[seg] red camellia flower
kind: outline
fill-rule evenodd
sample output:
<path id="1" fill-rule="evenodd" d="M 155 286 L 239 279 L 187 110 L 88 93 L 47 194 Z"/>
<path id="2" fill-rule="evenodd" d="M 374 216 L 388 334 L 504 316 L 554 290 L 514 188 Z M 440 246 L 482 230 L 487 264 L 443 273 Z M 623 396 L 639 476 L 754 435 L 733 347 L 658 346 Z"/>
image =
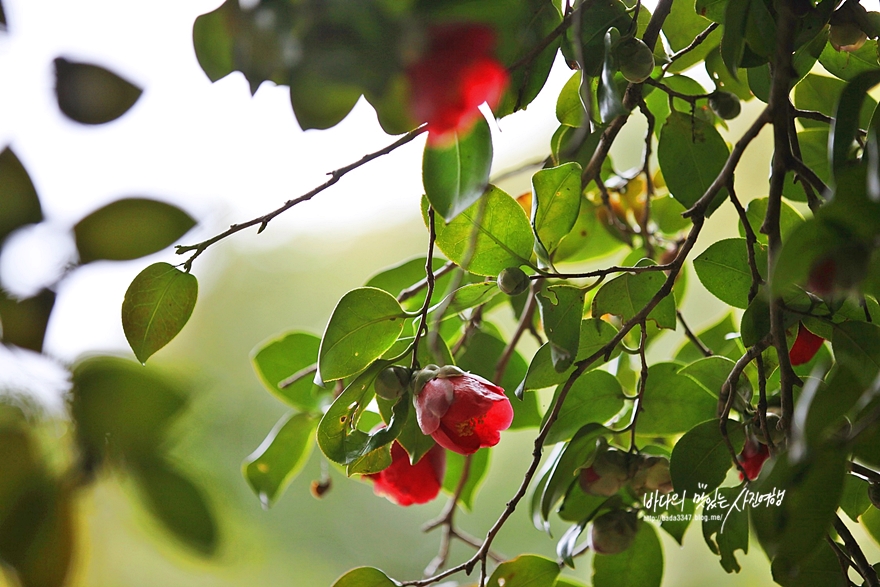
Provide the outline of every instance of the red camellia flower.
<path id="1" fill-rule="evenodd" d="M 482 447 L 492 447 L 500 441 L 500 431 L 509 428 L 513 418 L 513 409 L 502 388 L 476 375 L 463 372 L 453 367 L 438 368 L 429 365 L 422 373 L 427 373 L 424 378 L 434 375 L 422 387 L 415 400 L 418 423 L 423 433 L 431 435 L 437 443 L 446 448 L 461 454 L 472 454 Z"/>
<path id="2" fill-rule="evenodd" d="M 747 439 L 743 449 L 739 456 L 739 460 L 747 474 L 750 481 L 756 479 L 759 475 L 764 463 L 769 457 L 769 450 L 767 446 L 752 438 Z M 742 471 L 739 478 L 743 479 Z"/>
<path id="3" fill-rule="evenodd" d="M 381 472 L 363 476 L 374 482 L 374 492 L 378 495 L 384 496 L 397 505 L 406 506 L 427 503 L 437 496 L 441 487 L 446 465 L 446 454 L 443 448 L 436 445 L 415 464 L 411 466 L 409 457 L 405 450 L 398 442 L 394 441 L 391 448 L 392 464 Z"/>
<path id="4" fill-rule="evenodd" d="M 810 361 L 815 355 L 824 342 L 824 339 L 811 332 L 801 324 L 799 324 L 797 336 L 789 352 L 790 363 L 794 366 L 802 365 Z"/>
<path id="5" fill-rule="evenodd" d="M 498 104 L 508 81 L 507 70 L 493 57 L 494 33 L 488 26 L 469 23 L 455 23 L 436 26 L 430 29 L 427 47 L 420 59 L 408 67 L 406 74 L 410 85 L 410 106 L 415 119 L 428 122 L 429 139 L 432 143 L 441 142 L 450 131 L 467 131 L 480 116 L 478 108 L 485 101 L 493 108 Z"/>

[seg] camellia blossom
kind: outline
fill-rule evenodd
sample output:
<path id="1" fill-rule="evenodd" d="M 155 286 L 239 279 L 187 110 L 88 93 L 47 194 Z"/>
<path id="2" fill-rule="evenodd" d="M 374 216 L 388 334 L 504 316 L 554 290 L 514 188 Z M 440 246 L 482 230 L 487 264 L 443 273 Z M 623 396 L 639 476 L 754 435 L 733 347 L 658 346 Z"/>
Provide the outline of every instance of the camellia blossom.
<path id="1" fill-rule="evenodd" d="M 407 68 L 406 74 L 410 87 L 410 105 L 413 116 L 418 120 L 428 122 L 429 140 L 432 144 L 444 140 L 451 131 L 468 131 L 480 115 L 478 108 L 484 101 L 492 108 L 497 106 L 508 82 L 507 70 L 493 56 L 495 37 L 493 30 L 487 26 L 470 23 L 451 23 L 432 27 L 429 31 L 426 50 L 418 60 Z"/>
<path id="2" fill-rule="evenodd" d="M 423 433 L 431 435 L 438 444 L 459 454 L 472 454 L 481 448 L 495 446 L 500 441 L 500 432 L 508 428 L 513 420 L 513 409 L 502 388 L 478 376 L 452 368 L 453 372 L 449 375 L 443 374 L 429 379 L 416 397 L 415 401 L 418 423 Z"/>
<path id="3" fill-rule="evenodd" d="M 747 439 L 743 449 L 739 456 L 739 460 L 743 467 L 750 481 L 756 479 L 759 475 L 764 463 L 769 457 L 769 450 L 767 446 L 752 438 Z M 740 479 L 743 480 L 742 472 L 740 472 Z"/>
<path id="4" fill-rule="evenodd" d="M 377 473 L 363 476 L 373 482 L 376 495 L 384 496 L 397 505 L 406 506 L 426 503 L 434 499 L 439 493 L 444 475 L 446 462 L 446 451 L 437 444 L 414 465 L 410 464 L 410 459 L 404 448 L 395 440 L 391 448 L 392 463 L 389 467 Z"/>
<path id="5" fill-rule="evenodd" d="M 799 324 L 797 336 L 789 352 L 790 363 L 794 366 L 802 365 L 809 362 L 815 355 L 825 340 L 810 331 L 803 324 Z"/>

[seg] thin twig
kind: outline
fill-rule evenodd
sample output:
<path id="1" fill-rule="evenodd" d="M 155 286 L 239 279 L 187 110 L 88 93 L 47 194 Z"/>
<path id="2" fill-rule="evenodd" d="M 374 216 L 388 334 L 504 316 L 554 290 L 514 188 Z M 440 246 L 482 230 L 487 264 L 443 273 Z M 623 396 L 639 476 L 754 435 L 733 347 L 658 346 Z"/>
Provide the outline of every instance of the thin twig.
<path id="1" fill-rule="evenodd" d="M 709 357 L 714 355 L 713 351 L 708 348 L 690 328 L 684 318 L 680 310 L 675 310 L 679 321 L 684 328 L 686 337 L 695 345 L 704 357 Z"/>
<path id="2" fill-rule="evenodd" d="M 698 94 L 686 94 L 673 89 L 659 81 L 652 78 L 647 78 L 644 83 L 660 90 L 672 97 L 686 101 L 693 107 L 698 100 L 707 99 L 712 95 L 708 93 Z"/>
<path id="3" fill-rule="evenodd" d="M 630 430 L 630 453 L 635 453 L 638 449 L 636 443 L 637 423 L 639 415 L 643 409 L 642 405 L 644 398 L 649 372 L 649 370 L 646 358 L 647 332 L 646 322 L 644 320 L 639 324 L 640 328 L 640 340 L 638 350 L 641 366 L 638 392 L 633 404 L 631 420 L 628 427 Z"/>
<path id="4" fill-rule="evenodd" d="M 426 274 L 426 277 L 409 287 L 401 291 L 396 298 L 398 302 L 402 302 L 413 297 L 428 286 L 428 278 Z M 432 273 L 434 281 L 447 274 L 457 267 L 456 263 L 449 261 L 440 268 Z"/>
<path id="5" fill-rule="evenodd" d="M 762 354 L 758 354 L 755 359 L 758 375 L 759 389 L 758 414 L 760 426 L 764 436 L 765 443 L 768 447 L 770 453 L 774 454 L 776 448 L 772 438 L 772 432 L 769 428 L 767 418 L 767 410 L 768 406 L 766 388 L 766 372 Z"/>
<path id="6" fill-rule="evenodd" d="M 858 573 L 864 578 L 866 587 L 880 587 L 880 581 L 876 571 L 866 558 L 858 543 L 853 536 L 849 529 L 844 523 L 839 516 L 835 514 L 833 521 L 834 529 L 843 540 L 847 550 L 855 566 Z"/>
<path id="7" fill-rule="evenodd" d="M 209 239 L 193 245 L 176 245 L 176 254 L 182 254 L 193 251 L 192 256 L 183 263 L 184 270 L 190 271 L 194 260 L 212 245 L 230 236 L 247 228 L 259 225 L 257 233 L 261 233 L 274 218 L 298 204 L 309 200 L 338 182 L 343 176 L 373 160 L 385 155 L 410 142 L 427 130 L 427 126 L 424 125 L 407 133 L 393 143 L 377 151 L 364 156 L 358 161 L 330 172 L 330 178 L 324 183 L 303 195 L 288 201 L 283 205 L 272 212 L 239 224 L 233 224 L 225 231 Z"/>
<path id="8" fill-rule="evenodd" d="M 425 269 L 427 290 L 425 299 L 419 314 L 419 325 L 415 335 L 412 347 L 412 357 L 411 366 L 413 370 L 419 369 L 418 351 L 420 340 L 428 331 L 428 313 L 431 303 L 435 284 L 433 268 L 433 254 L 436 237 L 435 218 L 435 212 L 433 207 L 429 206 L 427 212 L 428 222 L 429 240 L 427 252 Z"/>
<path id="9" fill-rule="evenodd" d="M 736 195 L 734 187 L 734 181 L 729 181 L 727 188 L 730 199 L 736 210 L 745 234 L 747 249 L 748 264 L 751 272 L 751 283 L 747 299 L 750 304 L 758 292 L 759 286 L 765 282 L 758 271 L 755 252 L 755 246 L 758 244 L 756 235 L 748 219 L 746 211 Z"/>
<path id="10" fill-rule="evenodd" d="M 672 262 L 660 265 L 630 266 L 614 266 L 604 269 L 595 270 L 581 273 L 566 273 L 542 272 L 541 274 L 529 276 L 530 279 L 537 280 L 544 278 L 571 279 L 585 278 L 604 277 L 613 273 L 629 273 L 636 274 L 649 272 L 666 271 L 672 267 Z"/>
<path id="11" fill-rule="evenodd" d="M 664 74 L 675 61 L 684 55 L 692 51 L 702 44 L 715 29 L 718 28 L 719 24 L 714 22 L 697 35 L 691 43 L 677 52 L 670 56 L 668 64 L 664 65 L 663 70 Z"/>
<path id="12" fill-rule="evenodd" d="M 461 474 L 453 494 L 439 516 L 422 527 L 423 532 L 428 532 L 442 526 L 441 540 L 437 556 L 431 561 L 424 571 L 424 576 L 428 577 L 435 574 L 447 562 L 454 521 L 454 515 L 460 498 L 469 477 L 473 455 L 465 455 Z"/>
<path id="13" fill-rule="evenodd" d="M 649 258 L 654 258 L 654 247 L 651 233 L 649 228 L 651 213 L 651 201 L 654 194 L 654 189 L 653 180 L 650 167 L 650 160 L 652 152 L 652 143 L 654 136 L 655 118 L 646 105 L 644 99 L 640 99 L 638 104 L 640 111 L 646 119 L 647 125 L 642 171 L 645 177 L 646 186 L 645 193 L 645 201 L 642 215 L 638 220 L 642 236 L 642 240 L 646 253 Z"/>
<path id="14" fill-rule="evenodd" d="M 808 181 L 804 181 L 799 175 L 795 175 L 795 179 L 800 182 L 802 188 L 806 196 L 808 204 L 812 212 L 816 212 L 822 203 L 820 199 L 817 195 L 813 185 Z M 795 117 L 789 118 L 789 135 L 791 142 L 791 150 L 793 158 L 799 163 L 805 167 L 802 161 L 802 154 L 798 135 L 795 126 Z"/>

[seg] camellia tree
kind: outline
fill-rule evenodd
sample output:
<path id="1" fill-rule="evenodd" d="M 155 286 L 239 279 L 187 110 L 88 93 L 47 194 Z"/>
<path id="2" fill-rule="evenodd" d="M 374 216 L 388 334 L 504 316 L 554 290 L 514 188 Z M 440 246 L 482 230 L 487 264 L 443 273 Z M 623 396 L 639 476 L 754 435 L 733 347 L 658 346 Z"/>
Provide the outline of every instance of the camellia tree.
<path id="1" fill-rule="evenodd" d="M 659 587 L 664 569 L 659 531 L 679 541 L 690 526 L 700 525 L 708 551 L 727 573 L 740 571 L 735 552 L 759 545 L 771 561 L 772 580 L 783 586 L 878 586 L 878 571 L 849 528 L 858 523 L 880 542 L 880 254 L 880 114 L 869 92 L 880 83 L 880 15 L 851 0 L 659 0 L 651 9 L 631 0 L 363 0 L 226 2 L 194 23 L 193 36 L 199 63 L 213 81 L 240 70 L 255 91 L 264 81 L 289 86 L 293 112 L 304 130 L 337 125 L 363 95 L 395 142 L 331 173 L 327 182 L 258 218 L 242 222 L 203 242 L 176 246 L 184 262 L 151 264 L 136 277 L 122 302 L 122 326 L 138 360 L 144 363 L 182 330 L 196 303 L 195 262 L 206 249 L 253 226 L 260 232 L 277 216 L 318 195 L 349 173 L 427 133 L 423 158 L 425 255 L 384 269 L 340 299 L 323 333 L 285 332 L 253 351 L 253 366 L 267 389 L 292 408 L 242 466 L 245 478 L 264 505 L 275 503 L 316 444 L 327 459 L 401 506 L 431 501 L 446 489 L 449 504 L 431 525 L 442 529 L 439 552 L 421 578 L 391 577 L 377 568 L 357 567 L 336 580 L 335 587 L 428 586 L 450 580 L 492 587 L 570 587 L 582 584 L 559 573 L 591 550 L 594 587 Z M 78 435 L 74 474 L 53 476 L 34 451 L 27 422 L 12 408 L 0 417 L 0 558 L 17 571 L 23 585 L 61 585 L 68 567 L 69 495 L 104 465 L 130 468 L 159 517 L 193 548 L 211 553 L 216 541 L 212 517 L 195 486 L 165 461 L 161 433 L 183 404 L 173 386 L 134 362 L 96 357 L 74 366 L 70 416 Z M 540 92 L 560 51 L 573 73 L 556 100 L 557 128 L 542 162 L 525 162 L 532 190 L 510 195 L 489 182 L 493 143 L 483 104 L 499 119 L 527 107 Z M 139 258 L 176 242 L 193 223 L 181 210 L 149 200 L 120 200 L 85 217 L 74 229 L 80 261 Z M 521 483 L 486 534 L 473 538 L 456 528 L 454 514 L 486 472 L 488 454 L 510 428 L 535 430 L 534 450 L 522 457 Z M 101 67 L 57 60 L 59 105 L 74 120 L 94 125 L 118 117 L 138 98 L 139 90 Z M 571 525 L 557 542 L 557 560 L 526 554 L 499 561 L 492 542 L 516 508 L 528 510 L 539 532 L 556 516 Z M 16 157 L 8 148 L 0 158 L 0 236 L 41 218 L 38 198 Z M 32 299 L 0 301 L 4 341 L 38 350 L 55 295 L 49 289 Z M 741 168 L 742 155 L 765 126 L 774 136 L 766 196 L 741 198 L 734 176 L 766 172 Z M 696 334 L 679 308 L 687 277 L 736 311 Z M 608 153 L 626 122 L 647 121 L 640 166 L 618 170 Z M 707 217 L 726 205 L 735 211 L 740 237 L 719 240 L 703 231 Z M 761 102 L 742 134 L 729 145 L 717 129 L 742 114 L 742 101 Z M 675 352 L 651 347 L 662 330 L 683 329 L 688 342 Z M 446 561 L 453 539 L 472 545 L 474 554 L 456 565 Z M 511 310 L 517 325 L 508 337 L 493 322 Z M 549 408 L 542 414 L 535 391 L 555 388 Z M 537 353 L 521 356 L 523 336 L 539 340 Z M 715 87 L 703 88 L 693 71 L 703 69 Z M 616 253 L 619 264 L 583 269 Z"/>

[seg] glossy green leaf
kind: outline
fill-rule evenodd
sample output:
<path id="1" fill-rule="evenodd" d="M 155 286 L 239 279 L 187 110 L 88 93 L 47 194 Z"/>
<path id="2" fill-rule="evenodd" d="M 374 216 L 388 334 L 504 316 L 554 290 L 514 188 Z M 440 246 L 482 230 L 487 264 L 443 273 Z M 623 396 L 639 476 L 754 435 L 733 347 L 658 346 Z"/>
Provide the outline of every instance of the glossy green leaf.
<path id="1" fill-rule="evenodd" d="M 210 506 L 203 493 L 193 482 L 182 473 L 159 458 L 137 460 L 133 463 L 135 476 L 147 507 L 160 523 L 179 540 L 200 554 L 211 555 L 217 548 L 219 540 L 217 524 Z"/>
<path id="2" fill-rule="evenodd" d="M 723 356 L 735 361 L 741 357 L 744 351 L 742 347 L 735 323 L 732 314 L 728 314 L 716 324 L 704 330 L 697 332 L 698 339 L 716 355 Z M 686 363 L 690 363 L 704 357 L 703 353 L 688 339 L 675 355 L 675 360 Z"/>
<path id="3" fill-rule="evenodd" d="M 723 168 L 730 153 L 729 148 L 714 126 L 700 119 L 677 111 L 670 114 L 662 128 L 658 148 L 658 160 L 671 195 L 687 208 L 693 206 L 706 191 Z M 726 189 L 722 189 L 714 198 L 708 209 L 709 214 L 720 205 L 726 197 Z"/>
<path id="4" fill-rule="evenodd" d="M 532 176 L 532 204 L 531 221 L 535 236 L 535 251 L 544 263 L 549 263 L 561 241 L 573 228 L 578 217 L 581 204 L 581 166 L 576 163 L 567 163 L 557 167 L 540 170 Z"/>
<path id="5" fill-rule="evenodd" d="M 149 266 L 136 276 L 126 292 L 122 307 L 122 323 L 126 338 L 139 361 L 145 363 L 150 356 L 170 342 L 182 329 L 192 314 L 198 294 L 198 282 L 194 275 L 179 270 L 169 264 L 160 262 Z"/>
<path id="6" fill-rule="evenodd" d="M 491 134 L 488 124 L 481 116 L 472 129 L 464 137 L 455 132 L 451 139 L 435 146 L 428 142 L 424 151 L 422 171 L 426 197 L 434 210 L 448 222 L 453 220 L 477 201 L 487 188 L 493 153 Z"/>
<path id="7" fill-rule="evenodd" d="M 443 489 L 450 494 L 454 494 L 462 475 L 466 457 L 471 460 L 468 478 L 461 492 L 459 503 L 469 511 L 473 509 L 473 504 L 478 490 L 485 479 L 488 467 L 491 450 L 480 450 L 468 457 L 447 450 L 446 470 L 442 484 Z"/>
<path id="8" fill-rule="evenodd" d="M 618 85 L 615 75 L 617 69 L 614 56 L 614 47 L 619 40 L 620 34 L 616 28 L 611 28 L 604 34 L 604 53 L 602 70 L 598 81 L 597 98 L 600 119 L 603 124 L 607 124 L 615 118 L 626 114 L 627 110 L 624 106 L 622 101 L 625 84 Z"/>
<path id="9" fill-rule="evenodd" d="M 577 481 L 577 476 L 580 469 L 587 466 L 591 463 L 597 448 L 597 438 L 608 430 L 604 427 L 596 423 L 589 423 L 580 428 L 569 443 L 564 448 L 550 470 L 547 482 L 541 497 L 540 511 L 543 519 L 547 520 L 551 510 L 567 493 L 571 485 Z"/>
<path id="10" fill-rule="evenodd" d="M 487 587 L 554 587 L 560 571 L 559 565 L 555 561 L 536 555 L 521 555 L 516 558 L 498 565 L 487 582 Z"/>
<path id="11" fill-rule="evenodd" d="M 742 501 L 740 494 L 745 486 L 738 487 L 724 487 L 719 489 L 716 495 L 719 500 L 719 504 L 724 503 L 726 507 L 721 506 L 702 512 L 707 516 L 702 523 L 702 531 L 705 542 L 714 553 L 720 555 L 720 564 L 727 573 L 740 573 L 740 567 L 735 555 L 736 550 L 741 550 L 744 554 L 748 554 L 749 540 L 749 524 L 748 509 L 743 507 L 734 507 L 738 500 Z"/>
<path id="12" fill-rule="evenodd" d="M 670 472 L 675 490 L 679 494 L 709 493 L 721 485 L 734 463 L 719 429 L 719 420 L 713 419 L 697 425 L 684 434 L 675 445 L 670 460 Z M 737 453 L 741 452 L 744 441 L 744 434 L 741 426 L 731 421 L 728 426 L 728 437 Z"/>
<path id="13" fill-rule="evenodd" d="M 25 225 L 40 222 L 43 218 L 39 197 L 26 169 L 12 150 L 7 146 L 0 154 L 0 244 L 9 233 Z"/>
<path id="14" fill-rule="evenodd" d="M 851 80 L 857 75 L 864 72 L 880 70 L 880 62 L 878 62 L 878 42 L 874 39 L 868 39 L 860 49 L 853 51 L 836 51 L 830 43 L 826 44 L 818 60 L 828 72 L 837 77 L 844 80 Z"/>
<path id="15" fill-rule="evenodd" d="M 93 212 L 74 225 L 74 234 L 81 263 L 87 263 L 99 260 L 130 260 L 148 255 L 168 247 L 195 225 L 195 221 L 186 213 L 177 207 L 163 202 L 141 198 L 128 198 L 115 201 Z"/>
<path id="16" fill-rule="evenodd" d="M 576 71 L 564 86 L 558 97 L 556 105 L 556 116 L 558 121 L 563 125 L 575 128 L 580 127 L 584 119 L 585 114 L 584 107 L 580 95 L 580 89 L 582 76 L 580 72 Z"/>
<path id="17" fill-rule="evenodd" d="M 840 507 L 850 518 L 853 522 L 858 522 L 858 518 L 868 510 L 872 506 L 868 494 L 868 483 L 862 479 L 853 475 L 847 475 L 845 479 L 843 492 L 840 503 Z"/>
<path id="18" fill-rule="evenodd" d="M 456 365 L 462 369 L 493 381 L 497 364 L 507 345 L 503 340 L 479 329 L 472 334 L 463 350 L 456 357 Z M 509 360 L 501 381 L 494 382 L 503 388 L 513 407 L 514 418 L 509 429 L 518 429 L 538 426 L 542 422 L 538 406 L 538 399 L 533 393 L 519 401 L 514 394 L 517 385 L 525 376 L 527 368 L 525 361 L 519 353 L 514 351 Z"/>
<path id="19" fill-rule="evenodd" d="M 832 547 L 823 541 L 818 547 L 796 566 L 787 568 L 783 559 L 774 559 L 771 565 L 771 571 L 774 581 L 783 587 L 846 587 L 850 584 L 841 572 L 840 562 Z"/>
<path id="20" fill-rule="evenodd" d="M 529 265 L 534 239 L 528 220 L 521 206 L 507 194 L 492 185 L 482 198 L 448 224 L 439 221 L 436 226 L 436 244 L 448 258 L 471 272 L 479 275 L 494 276 L 507 267 Z M 426 201 L 423 197 L 422 209 L 426 219 Z"/>
<path id="21" fill-rule="evenodd" d="M 797 108 L 801 109 L 818 111 L 829 116 L 833 116 L 835 107 L 846 85 L 843 81 L 832 77 L 815 74 L 808 74 L 794 88 L 794 103 Z M 859 114 L 859 126 L 866 129 L 877 102 L 869 96 L 862 105 Z M 805 120 L 804 125 L 810 124 L 828 130 L 828 125 L 824 123 Z"/>
<path id="22" fill-rule="evenodd" d="M 617 315 L 625 322 L 635 316 L 654 296 L 659 291 L 666 279 L 665 273 L 658 271 L 648 271 L 636 274 L 624 274 L 614 279 L 602 286 L 595 296 L 592 303 L 592 315 L 598 317 L 607 314 Z M 653 321 L 661 328 L 675 329 L 677 320 L 675 310 L 675 303 L 672 296 L 666 296 L 649 312 L 648 319 Z M 654 265 L 653 261 L 643 259 L 636 266 L 643 266 Z"/>
<path id="23" fill-rule="evenodd" d="M 429 312 L 435 312 L 444 309 L 445 316 L 454 316 L 469 309 L 487 303 L 501 291 L 495 281 L 488 281 L 464 285 L 444 298 L 440 303 L 429 309 Z"/>
<path id="24" fill-rule="evenodd" d="M 730 92 L 737 96 L 741 100 L 750 100 L 753 96 L 748 84 L 747 74 L 747 70 L 739 67 L 736 78 L 729 72 L 721 57 L 720 48 L 716 47 L 706 55 L 705 62 L 705 67 L 708 74 L 716 84 L 716 88 Z M 726 6 L 726 0 L 724 0 Z"/>
<path id="25" fill-rule="evenodd" d="M 694 259 L 694 268 L 701 282 L 707 290 L 717 298 L 731 306 L 743 309 L 748 307 L 748 296 L 752 283 L 752 276 L 748 261 L 747 242 L 743 237 L 716 241 Z M 766 277 L 766 251 L 760 245 L 754 249 L 759 273 Z"/>
<path id="26" fill-rule="evenodd" d="M 591 77 L 599 75 L 602 67 L 604 52 L 604 37 L 607 30 L 613 26 L 620 30 L 627 30 L 633 19 L 627 15 L 627 6 L 619 0 L 609 0 L 601 2 L 595 2 L 585 7 L 581 17 L 581 34 L 576 36 L 570 26 L 566 32 L 566 40 L 563 44 L 562 51 L 569 63 L 576 57 L 572 47 L 576 39 L 582 43 L 584 73 Z"/>
<path id="27" fill-rule="evenodd" d="M 766 212 L 769 198 L 758 198 L 750 201 L 747 210 L 747 219 L 759 243 L 767 245 L 767 236 L 759 232 Z M 791 232 L 798 226 L 804 223 L 804 219 L 800 213 L 783 200 L 780 209 L 780 236 L 784 242 Z M 740 223 L 739 228 L 740 236 L 745 237 L 745 230 Z M 827 150 L 827 133 L 825 133 L 825 146 Z M 803 134 L 808 131 L 802 131 L 799 135 Z"/>
<path id="28" fill-rule="evenodd" d="M 264 507 L 268 508 L 281 496 L 289 483 L 301 470 L 307 461 L 314 444 L 314 433 L 318 420 L 307 414 L 298 414 L 291 412 L 283 417 L 275 426 L 260 446 L 244 460 L 242 467 L 243 474 L 251 488 L 259 498 Z"/>
<path id="29" fill-rule="evenodd" d="M 370 287 L 381 289 L 397 297 L 405 290 L 425 279 L 426 275 L 426 257 L 420 257 L 397 264 L 374 275 L 363 285 Z M 405 300 L 401 301 L 401 306 L 408 311 L 416 311 L 422 308 L 427 291 L 425 287 Z M 451 277 L 450 273 L 435 279 L 434 293 L 432 297 L 432 306 L 446 290 Z M 433 271 L 437 272 L 446 262 L 434 256 L 432 264 Z"/>
<path id="30" fill-rule="evenodd" d="M 334 309 L 322 339 L 318 359 L 318 372 L 322 381 L 331 381 L 353 375 L 361 371 L 391 347 L 403 330 L 405 314 L 400 305 L 392 295 L 375 288 L 357 288 L 345 294 Z"/>
<path id="31" fill-rule="evenodd" d="M 639 525 L 638 532 L 633 543 L 627 550 L 615 555 L 596 555 L 593 561 L 593 570 L 592 583 L 594 587 L 659 587 L 662 581 L 664 565 L 662 548 L 655 529 L 650 523 L 642 521 Z"/>
<path id="32" fill-rule="evenodd" d="M 649 368 L 642 408 L 638 421 L 637 433 L 645 435 L 661 435 L 682 433 L 707 420 L 714 418 L 716 414 L 717 400 L 692 379 L 679 373 L 681 366 L 673 363 L 661 363 L 652 364 Z"/>
<path id="33" fill-rule="evenodd" d="M 571 366 L 578 352 L 580 337 L 580 329 L 584 306 L 584 291 L 580 288 L 573 286 L 560 284 L 545 287 L 537 295 L 542 323 L 550 343 L 551 358 L 554 368 L 561 373 Z"/>
<path id="34" fill-rule="evenodd" d="M 707 28 L 711 23 L 708 15 L 702 14 L 700 10 L 695 10 L 694 4 L 689 2 L 682 3 L 676 2 L 672 4 L 670 14 L 663 23 L 663 32 L 673 52 L 679 51 L 690 44 L 696 36 Z M 712 48 L 717 46 L 721 39 L 721 31 L 714 31 L 703 43 L 690 52 L 685 54 L 674 62 L 669 70 L 674 73 L 680 72 L 700 62 Z"/>
<path id="35" fill-rule="evenodd" d="M 0 287 L 0 339 L 6 344 L 11 344 L 38 352 L 42 352 L 43 341 L 50 316 L 54 306 L 56 295 L 52 290 L 45 289 L 33 297 L 22 300 L 17 300 L 8 296 L 4 290 Z"/>
<path id="36" fill-rule="evenodd" d="M 360 567 L 347 572 L 336 581 L 332 587 L 396 587 L 397 583 L 388 578 L 382 571 L 371 567 Z"/>
<path id="37" fill-rule="evenodd" d="M 102 124 L 115 120 L 127 112 L 141 96 L 143 90 L 114 73 L 102 67 L 91 64 L 71 61 L 59 57 L 55 59 L 56 86 L 55 87 L 58 104 L 62 112 L 74 121 L 84 124 Z"/>
<path id="38" fill-rule="evenodd" d="M 529 365 L 527 374 L 517 391 L 518 396 L 525 391 L 547 388 L 565 382 L 574 370 L 573 366 L 562 372 L 557 371 L 553 366 L 550 343 L 546 343 L 538 349 Z M 576 362 L 590 357 L 612 340 L 617 333 L 617 329 L 606 321 L 595 318 L 590 318 L 582 321 L 580 331 L 580 337 Z M 609 358 L 614 358 L 620 354 L 620 348 L 616 347 Z M 598 366 L 601 362 L 597 362 L 593 366 Z"/>
<path id="39" fill-rule="evenodd" d="M 772 56 L 775 48 L 777 33 L 775 20 L 764 0 L 749 0 L 749 11 L 745 34 L 748 50 L 757 55 L 766 59 Z"/>
<path id="40" fill-rule="evenodd" d="M 316 364 L 320 342 L 317 336 L 303 332 L 289 332 L 260 343 L 252 352 L 251 361 L 256 373 L 266 388 L 283 401 L 294 407 L 306 411 L 314 411 L 321 406 L 329 391 L 314 385 L 312 375 L 303 372 Z M 292 376 L 301 373 L 301 377 L 293 384 L 281 388 L 280 384 Z"/>
<path id="41" fill-rule="evenodd" d="M 551 444 L 570 439 L 585 422 L 604 423 L 619 412 L 624 407 L 624 393 L 618 380 L 608 372 L 595 369 L 584 374 L 575 381 L 570 390 L 544 443 Z M 556 390 L 550 405 L 554 405 L 563 386 L 561 384 Z M 549 415 L 549 411 L 544 415 L 543 426 Z"/>
<path id="42" fill-rule="evenodd" d="M 185 404 L 185 397 L 176 383 L 134 362 L 114 357 L 92 357 L 74 366 L 71 411 L 76 424 L 77 439 L 84 453 L 91 458 L 99 459 L 107 452 L 114 456 L 120 452 L 124 456 L 144 454 L 151 455 L 159 448 L 168 428 Z"/>

